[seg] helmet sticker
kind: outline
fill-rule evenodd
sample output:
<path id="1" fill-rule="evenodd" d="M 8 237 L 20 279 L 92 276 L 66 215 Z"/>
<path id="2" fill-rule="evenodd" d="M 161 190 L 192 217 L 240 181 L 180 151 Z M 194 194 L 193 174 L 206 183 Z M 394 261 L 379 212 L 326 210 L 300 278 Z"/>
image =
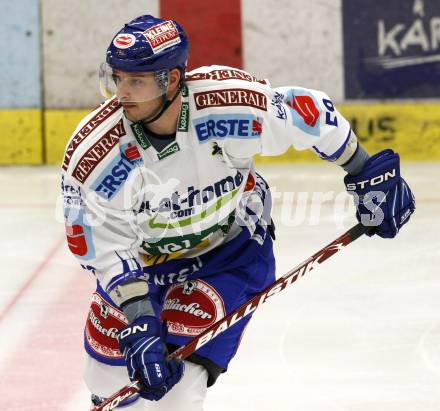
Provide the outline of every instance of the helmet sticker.
<path id="1" fill-rule="evenodd" d="M 166 21 L 146 30 L 142 33 L 147 40 L 151 47 L 154 54 L 158 53 L 165 49 L 181 42 L 178 30 L 173 21 Z"/>
<path id="2" fill-rule="evenodd" d="M 121 33 L 117 35 L 113 41 L 114 46 L 121 49 L 125 49 L 130 47 L 134 45 L 136 41 L 136 37 L 132 34 L 128 33 Z"/>

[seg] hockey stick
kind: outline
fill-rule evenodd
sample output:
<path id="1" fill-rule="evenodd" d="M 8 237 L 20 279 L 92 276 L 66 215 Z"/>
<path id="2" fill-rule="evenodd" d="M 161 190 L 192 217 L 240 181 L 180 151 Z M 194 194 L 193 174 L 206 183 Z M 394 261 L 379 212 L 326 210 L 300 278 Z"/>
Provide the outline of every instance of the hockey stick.
<path id="1" fill-rule="evenodd" d="M 347 245 L 369 231 L 372 227 L 365 227 L 359 223 L 325 247 L 291 270 L 257 294 L 249 300 L 208 328 L 203 332 L 169 355 L 167 359 L 184 359 L 239 321 L 254 311 L 271 297 L 283 290 L 289 285 L 295 282 L 307 273 Z M 124 400 L 139 392 L 140 388 L 139 382 L 136 381 L 123 388 L 94 408 L 92 411 L 110 411 L 114 409 Z"/>

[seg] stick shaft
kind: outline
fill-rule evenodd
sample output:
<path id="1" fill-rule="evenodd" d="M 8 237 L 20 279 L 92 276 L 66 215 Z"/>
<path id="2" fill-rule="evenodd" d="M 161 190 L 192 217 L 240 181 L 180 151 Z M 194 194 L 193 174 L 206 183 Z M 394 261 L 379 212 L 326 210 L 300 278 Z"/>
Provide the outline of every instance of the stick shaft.
<path id="1" fill-rule="evenodd" d="M 307 259 L 261 291 L 248 301 L 231 312 L 226 316 L 189 341 L 187 344 L 181 347 L 169 355 L 167 359 L 179 359 L 183 360 L 236 323 L 248 315 L 252 313 L 260 306 L 266 302 L 273 296 L 284 290 L 287 286 L 292 284 L 314 268 L 342 249 L 344 247 L 366 233 L 372 228 L 357 224 L 345 233 Z M 107 399 L 100 405 L 95 407 L 92 411 L 110 411 L 116 408 L 123 400 L 128 398 L 137 393 L 140 387 L 138 383 L 135 382 L 124 387 L 116 393 Z"/>
<path id="2" fill-rule="evenodd" d="M 317 252 L 312 256 L 294 268 L 264 289 L 249 300 L 234 310 L 200 334 L 192 339 L 185 345 L 180 348 L 169 355 L 169 359 L 185 359 L 195 351 L 245 317 L 253 312 L 260 306 L 266 302 L 269 298 L 283 290 L 289 285 L 295 282 L 311 270 L 318 264 L 320 264 L 339 251 L 345 246 L 358 238 L 370 229 L 358 223 L 357 225 Z"/>

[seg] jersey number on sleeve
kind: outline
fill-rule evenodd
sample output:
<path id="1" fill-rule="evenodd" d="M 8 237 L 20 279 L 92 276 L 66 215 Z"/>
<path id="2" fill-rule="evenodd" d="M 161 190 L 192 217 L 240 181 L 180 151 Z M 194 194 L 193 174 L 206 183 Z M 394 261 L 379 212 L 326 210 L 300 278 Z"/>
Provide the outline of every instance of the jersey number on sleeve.
<path id="1" fill-rule="evenodd" d="M 332 119 L 332 114 L 335 110 L 335 108 L 333 104 L 330 100 L 326 99 L 323 99 L 323 102 L 328 111 L 326 113 L 326 124 L 331 125 L 336 127 L 338 126 L 337 117 L 335 114 L 333 118 Z"/>

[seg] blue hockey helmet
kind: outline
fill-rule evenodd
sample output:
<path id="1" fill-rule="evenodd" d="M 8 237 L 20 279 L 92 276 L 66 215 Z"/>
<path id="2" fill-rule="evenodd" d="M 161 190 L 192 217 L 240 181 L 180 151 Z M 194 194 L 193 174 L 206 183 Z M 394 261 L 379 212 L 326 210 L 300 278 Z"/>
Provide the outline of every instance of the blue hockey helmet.
<path id="1" fill-rule="evenodd" d="M 160 96 L 165 96 L 168 86 L 170 69 L 177 68 L 180 72 L 180 81 L 184 79 L 189 50 L 189 42 L 186 34 L 180 25 L 175 21 L 156 18 L 150 15 L 143 15 L 127 23 L 114 37 L 107 50 L 106 62 L 101 64 L 99 72 L 100 84 L 100 89 L 103 96 L 110 98 L 115 94 L 119 99 L 123 87 L 127 92 L 127 87 L 119 86 L 119 94 L 117 84 L 121 84 L 119 74 L 114 72 L 118 70 L 130 73 L 142 73 L 142 77 L 124 84 L 129 84 L 130 91 L 126 96 L 122 97 L 124 101 L 140 102 L 151 100 Z M 153 88 L 147 84 L 150 78 L 154 78 L 157 87 Z"/>
<path id="2" fill-rule="evenodd" d="M 180 25 L 175 20 L 165 20 L 154 17 L 150 15 L 143 15 L 129 22 L 116 34 L 107 50 L 106 63 L 114 69 L 130 72 L 143 72 L 145 71 L 154 72 L 176 68 L 180 70 L 182 80 L 184 77 L 189 49 L 189 42 L 186 34 Z"/>

